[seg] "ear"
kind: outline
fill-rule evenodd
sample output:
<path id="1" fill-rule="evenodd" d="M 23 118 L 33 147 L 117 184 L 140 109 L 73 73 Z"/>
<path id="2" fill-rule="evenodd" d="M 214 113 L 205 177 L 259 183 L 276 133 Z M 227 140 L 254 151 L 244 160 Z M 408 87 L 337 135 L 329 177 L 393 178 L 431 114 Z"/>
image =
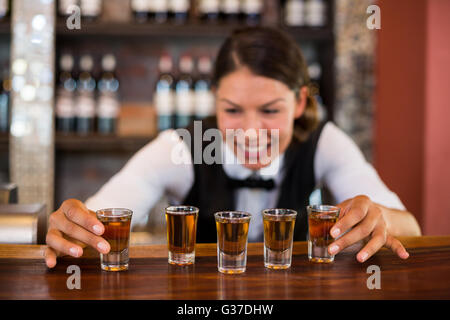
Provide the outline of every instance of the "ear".
<path id="1" fill-rule="evenodd" d="M 294 115 L 295 119 L 297 119 L 301 117 L 306 107 L 306 104 L 309 91 L 307 87 L 305 86 L 304 86 L 300 88 L 299 93 L 299 97 L 296 102 Z"/>

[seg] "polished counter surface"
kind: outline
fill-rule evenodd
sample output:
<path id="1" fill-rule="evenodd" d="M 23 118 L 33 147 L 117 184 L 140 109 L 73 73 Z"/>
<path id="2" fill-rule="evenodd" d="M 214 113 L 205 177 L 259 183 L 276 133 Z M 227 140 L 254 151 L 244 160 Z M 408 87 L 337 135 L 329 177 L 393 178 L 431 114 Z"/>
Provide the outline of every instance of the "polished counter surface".
<path id="1" fill-rule="evenodd" d="M 334 264 L 314 264 L 307 260 L 307 242 L 294 242 L 292 268 L 285 270 L 270 270 L 265 268 L 263 262 L 263 243 L 249 243 L 247 269 L 243 275 L 225 275 L 217 271 L 216 244 L 197 244 L 195 265 L 183 267 L 168 265 L 167 260 L 167 249 L 165 245 L 134 246 L 130 247 L 130 266 L 128 272 L 105 272 L 100 269 L 99 256 L 94 250 L 86 249 L 83 257 L 78 259 L 67 257 L 59 258 L 56 267 L 50 270 L 46 267 L 43 257 L 45 245 L 0 245 L 0 299 L 204 299 L 208 300 L 221 299 L 436 299 L 450 299 L 450 236 L 436 237 L 427 236 L 400 238 L 410 254 L 408 260 L 401 260 L 389 250 L 384 248 L 363 264 L 356 261 L 355 254 L 358 247 L 349 248 L 337 255 Z M 79 266 L 81 289 L 69 289 L 74 274 L 71 265 Z M 374 269 L 377 265 L 380 269 L 380 289 L 369 289 L 374 283 Z"/>

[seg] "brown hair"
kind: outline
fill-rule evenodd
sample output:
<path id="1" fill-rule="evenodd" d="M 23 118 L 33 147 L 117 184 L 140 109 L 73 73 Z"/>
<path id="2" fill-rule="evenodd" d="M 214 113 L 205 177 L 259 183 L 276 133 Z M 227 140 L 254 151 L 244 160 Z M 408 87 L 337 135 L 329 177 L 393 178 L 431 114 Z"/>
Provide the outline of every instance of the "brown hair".
<path id="1" fill-rule="evenodd" d="M 294 123 L 294 136 L 301 141 L 306 140 L 311 132 L 317 127 L 319 121 L 318 119 L 317 102 L 313 96 L 315 88 L 311 84 L 307 69 L 307 65 L 299 47 L 293 38 L 279 29 L 266 27 L 248 27 L 236 30 L 225 41 L 220 49 L 216 59 L 212 80 L 212 85 L 217 87 L 221 78 L 243 66 L 249 68 L 252 73 L 274 79 L 282 82 L 295 92 L 297 98 L 299 98 L 300 89 L 304 86 L 308 87 L 308 92 L 305 110 L 300 118 L 296 119 Z"/>

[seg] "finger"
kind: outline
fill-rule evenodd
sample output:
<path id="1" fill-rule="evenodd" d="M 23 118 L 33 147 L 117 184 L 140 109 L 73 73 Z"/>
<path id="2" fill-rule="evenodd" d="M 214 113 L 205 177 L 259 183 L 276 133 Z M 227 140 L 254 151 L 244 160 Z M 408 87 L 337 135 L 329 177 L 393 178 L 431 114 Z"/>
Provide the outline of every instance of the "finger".
<path id="1" fill-rule="evenodd" d="M 353 198 L 350 198 L 336 205 L 336 206 L 340 208 L 340 212 L 339 217 L 343 217 L 348 209 L 350 208 L 350 205 L 353 200 Z"/>
<path id="2" fill-rule="evenodd" d="M 80 201 L 72 199 L 70 201 L 66 201 L 62 203 L 61 209 L 65 216 L 68 220 L 72 221 L 85 229 L 93 232 L 98 235 L 102 235 L 104 231 L 104 227 L 102 223 L 97 219 L 95 213 L 87 209 L 85 205 Z"/>
<path id="3" fill-rule="evenodd" d="M 343 213 L 330 231 L 330 234 L 335 238 L 348 230 L 357 224 L 364 219 L 368 212 L 369 208 L 372 204 L 369 198 L 365 196 L 359 196 L 354 198 L 344 209 L 344 213 Z"/>
<path id="4" fill-rule="evenodd" d="M 372 234 L 372 237 L 368 243 L 361 249 L 357 255 L 357 260 L 362 263 L 369 259 L 374 254 L 381 249 L 386 242 L 386 228 L 384 224 L 379 224 L 374 230 Z"/>
<path id="5" fill-rule="evenodd" d="M 48 268 L 52 268 L 56 265 L 56 261 L 57 257 L 56 253 L 52 248 L 48 247 L 47 247 L 44 253 L 44 256 L 46 264 Z"/>
<path id="6" fill-rule="evenodd" d="M 342 250 L 355 243 L 369 236 L 373 232 L 380 220 L 381 211 L 376 206 L 372 206 L 367 215 L 366 218 L 350 231 L 334 242 L 329 246 L 329 250 L 330 254 L 336 254 Z M 384 227 L 384 224 L 380 225 Z"/>
<path id="7" fill-rule="evenodd" d="M 105 254 L 109 252 L 110 246 L 108 242 L 101 237 L 97 236 L 71 221 L 67 219 L 59 219 L 53 223 L 55 223 L 55 228 L 61 231 L 65 234 L 86 244 L 91 246 L 99 252 Z"/>
<path id="8" fill-rule="evenodd" d="M 395 253 L 402 259 L 406 259 L 409 257 L 409 253 L 406 250 L 401 242 L 397 239 L 391 236 L 387 236 L 387 239 L 385 245 L 389 248 Z"/>
<path id="9" fill-rule="evenodd" d="M 80 257 L 83 253 L 83 249 L 79 246 L 69 241 L 64 238 L 59 230 L 53 229 L 49 229 L 47 233 L 46 242 L 49 247 L 64 254 L 69 255 L 75 257 Z M 56 259 L 56 253 L 55 256 Z"/>

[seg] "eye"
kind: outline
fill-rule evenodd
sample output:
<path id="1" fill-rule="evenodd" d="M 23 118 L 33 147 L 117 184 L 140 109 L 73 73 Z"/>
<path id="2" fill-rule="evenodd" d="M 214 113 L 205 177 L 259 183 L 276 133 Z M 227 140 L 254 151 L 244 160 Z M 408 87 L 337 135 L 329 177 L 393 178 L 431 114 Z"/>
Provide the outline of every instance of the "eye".
<path id="1" fill-rule="evenodd" d="M 240 110 L 238 108 L 228 107 L 224 109 L 225 112 L 231 114 L 236 114 L 240 112 Z"/>
<path id="2" fill-rule="evenodd" d="M 275 114 L 279 112 L 279 109 L 275 108 L 266 108 L 268 109 L 264 109 L 263 108 L 262 113 L 267 114 Z"/>

